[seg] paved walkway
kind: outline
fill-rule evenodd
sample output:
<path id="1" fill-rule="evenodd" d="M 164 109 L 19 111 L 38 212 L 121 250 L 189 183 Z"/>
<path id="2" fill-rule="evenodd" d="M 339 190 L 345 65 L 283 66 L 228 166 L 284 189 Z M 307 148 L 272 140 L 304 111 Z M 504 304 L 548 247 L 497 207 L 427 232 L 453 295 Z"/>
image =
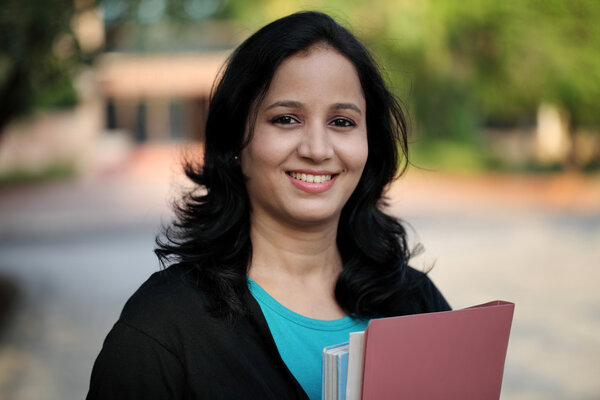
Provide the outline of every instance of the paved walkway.
<path id="1" fill-rule="evenodd" d="M 414 170 L 390 189 L 391 210 L 412 225 L 411 242 L 425 245 L 425 252 L 413 261 L 418 268 L 436 264 L 431 275 L 455 309 L 495 299 L 513 300 L 517 305 L 505 371 L 502 399 L 600 399 L 600 293 L 597 289 L 600 270 L 600 179 L 568 175 L 553 177 L 514 177 L 498 175 L 457 176 Z M 0 331 L 0 399 L 12 400 L 84 398 L 91 368 L 103 339 L 128 296 L 158 265 L 151 248 L 160 223 L 170 221 L 169 203 L 185 184 L 177 165 L 179 148 L 159 146 L 139 148 L 124 165 L 85 179 L 0 190 L 0 281 L 14 285 L 19 294 L 6 328 Z"/>

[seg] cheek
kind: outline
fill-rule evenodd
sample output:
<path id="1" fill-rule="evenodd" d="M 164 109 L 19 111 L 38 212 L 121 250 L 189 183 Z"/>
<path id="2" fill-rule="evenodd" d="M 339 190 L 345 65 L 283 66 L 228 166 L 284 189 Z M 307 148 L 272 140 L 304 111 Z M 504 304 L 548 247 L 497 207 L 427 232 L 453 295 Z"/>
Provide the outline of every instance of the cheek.
<path id="1" fill-rule="evenodd" d="M 281 143 L 276 140 L 266 140 L 266 138 L 261 135 L 254 137 L 248 145 L 242 152 L 242 162 L 241 164 L 243 175 L 250 176 L 259 171 L 265 173 L 264 169 L 268 169 L 270 167 L 276 168 L 281 163 L 285 156 L 285 151 L 281 147 Z"/>
<path id="2" fill-rule="evenodd" d="M 368 144 L 366 136 L 363 138 L 356 138 L 356 140 L 351 141 L 347 142 L 344 148 L 343 155 L 344 153 L 344 161 L 348 168 L 357 171 L 362 171 L 366 163 L 368 156 Z"/>

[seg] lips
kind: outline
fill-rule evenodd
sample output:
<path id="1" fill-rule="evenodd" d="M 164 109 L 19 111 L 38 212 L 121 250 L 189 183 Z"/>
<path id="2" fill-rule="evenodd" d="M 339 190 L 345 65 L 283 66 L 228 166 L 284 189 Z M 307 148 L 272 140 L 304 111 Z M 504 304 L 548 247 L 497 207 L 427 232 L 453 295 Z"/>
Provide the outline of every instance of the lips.
<path id="1" fill-rule="evenodd" d="M 327 191 L 332 187 L 338 175 L 328 171 L 288 171 L 286 174 L 294 186 L 306 192 L 313 193 L 321 193 Z"/>

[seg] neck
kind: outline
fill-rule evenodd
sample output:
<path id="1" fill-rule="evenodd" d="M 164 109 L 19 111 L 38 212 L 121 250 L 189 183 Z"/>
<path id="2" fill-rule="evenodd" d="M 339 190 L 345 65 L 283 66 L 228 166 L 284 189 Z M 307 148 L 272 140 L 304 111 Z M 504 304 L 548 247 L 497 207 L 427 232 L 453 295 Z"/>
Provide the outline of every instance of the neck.
<path id="1" fill-rule="evenodd" d="M 318 228 L 302 229 L 282 225 L 263 219 L 251 218 L 251 224 L 250 235 L 252 243 L 252 258 L 249 270 L 250 277 L 263 281 L 269 281 L 276 280 L 280 282 L 290 279 L 301 280 L 319 279 L 328 276 L 337 276 L 341 270 L 341 258 L 337 249 L 336 239 L 337 235 L 337 221 Z"/>
<path id="2" fill-rule="evenodd" d="M 337 319 L 345 315 L 335 299 L 334 291 L 338 276 L 342 269 L 341 257 L 338 251 L 336 242 L 338 222 L 310 227 L 292 227 L 279 224 L 273 219 L 251 217 L 250 235 L 252 243 L 252 258 L 249 268 L 248 275 L 282 305 L 304 316 L 320 319 Z"/>

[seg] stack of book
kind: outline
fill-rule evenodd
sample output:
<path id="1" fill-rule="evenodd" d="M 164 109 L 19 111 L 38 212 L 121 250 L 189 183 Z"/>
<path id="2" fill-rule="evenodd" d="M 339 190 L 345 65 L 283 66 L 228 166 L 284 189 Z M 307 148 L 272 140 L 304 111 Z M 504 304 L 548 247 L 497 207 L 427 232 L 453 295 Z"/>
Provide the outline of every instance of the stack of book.
<path id="1" fill-rule="evenodd" d="M 405 398 L 413 400 L 424 399 L 499 399 L 506 355 L 515 304 L 503 301 L 495 301 L 460 310 L 371 320 L 365 332 L 350 333 L 349 342 L 323 348 L 322 399 L 327 400 L 379 400 Z"/>
<path id="2" fill-rule="evenodd" d="M 346 399 L 346 395 L 347 376 L 349 350 L 349 341 L 331 346 L 325 348 L 323 352 L 322 395 L 322 399 Z"/>

